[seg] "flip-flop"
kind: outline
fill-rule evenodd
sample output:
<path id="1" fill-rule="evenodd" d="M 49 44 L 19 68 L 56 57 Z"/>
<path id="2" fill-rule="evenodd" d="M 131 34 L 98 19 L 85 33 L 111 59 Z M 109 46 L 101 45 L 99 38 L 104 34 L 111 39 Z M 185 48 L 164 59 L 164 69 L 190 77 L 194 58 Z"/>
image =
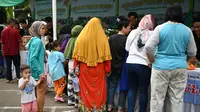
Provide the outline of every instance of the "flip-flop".
<path id="1" fill-rule="evenodd" d="M 112 112 L 113 109 L 112 108 L 108 108 L 107 111 L 108 112 Z"/>
<path id="2" fill-rule="evenodd" d="M 14 83 L 13 79 L 12 81 L 11 79 L 10 83 Z"/>
<path id="3" fill-rule="evenodd" d="M 10 81 L 8 80 L 6 80 L 5 83 L 10 83 Z"/>

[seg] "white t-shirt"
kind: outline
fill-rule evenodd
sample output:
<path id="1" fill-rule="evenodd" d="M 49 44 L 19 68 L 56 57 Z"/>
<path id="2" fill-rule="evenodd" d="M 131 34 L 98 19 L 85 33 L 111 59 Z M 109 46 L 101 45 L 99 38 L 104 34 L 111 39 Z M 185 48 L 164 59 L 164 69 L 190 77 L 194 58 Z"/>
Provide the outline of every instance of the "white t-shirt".
<path id="1" fill-rule="evenodd" d="M 35 91 L 36 82 L 32 76 L 30 76 L 29 82 L 28 82 L 23 90 L 21 90 L 21 102 L 22 104 L 31 102 L 36 100 Z M 23 78 L 20 78 L 19 82 L 18 80 L 18 86 L 20 89 L 20 86 L 24 83 L 24 79 Z"/>
<path id="2" fill-rule="evenodd" d="M 130 55 L 128 55 L 126 63 L 137 64 L 147 65 L 148 66 L 149 61 L 145 51 L 144 47 L 140 48 L 138 48 L 137 44 L 139 36 L 139 34 L 143 31 L 141 30 L 138 28 L 139 29 L 132 30 L 128 36 L 127 39 L 125 48 L 127 52 L 128 50 L 129 54 Z M 150 37 L 153 33 L 153 31 L 149 31 L 148 34 Z M 147 38 L 146 41 L 148 40 Z"/>

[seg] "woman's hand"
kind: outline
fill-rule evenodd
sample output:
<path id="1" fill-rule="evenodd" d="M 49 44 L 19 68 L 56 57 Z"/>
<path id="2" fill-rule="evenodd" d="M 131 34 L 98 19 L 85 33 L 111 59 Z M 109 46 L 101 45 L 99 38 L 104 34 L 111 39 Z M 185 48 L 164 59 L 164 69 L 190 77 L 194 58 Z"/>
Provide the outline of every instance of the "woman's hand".
<path id="1" fill-rule="evenodd" d="M 111 72 L 106 73 L 107 76 L 110 76 L 111 74 Z"/>
<path id="2" fill-rule="evenodd" d="M 152 63 L 149 63 L 148 66 L 150 68 L 152 68 Z"/>
<path id="3" fill-rule="evenodd" d="M 47 79 L 47 75 L 44 73 L 41 75 L 40 76 L 41 81 L 46 80 Z"/>
<path id="4" fill-rule="evenodd" d="M 24 81 L 26 84 L 29 80 L 29 79 L 28 76 Z"/>

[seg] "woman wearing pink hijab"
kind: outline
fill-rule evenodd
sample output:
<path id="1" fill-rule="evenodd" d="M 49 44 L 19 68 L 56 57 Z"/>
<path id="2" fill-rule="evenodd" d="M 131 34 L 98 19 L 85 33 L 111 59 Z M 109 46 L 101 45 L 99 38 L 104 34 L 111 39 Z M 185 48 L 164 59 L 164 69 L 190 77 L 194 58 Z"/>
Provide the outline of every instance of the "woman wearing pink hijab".
<path id="1" fill-rule="evenodd" d="M 148 14 L 149 15 L 145 15 L 141 20 L 137 29 L 131 31 L 131 32 L 128 36 L 125 49 L 129 52 L 126 63 L 127 68 L 128 80 L 129 84 L 128 99 L 128 112 L 134 112 L 134 108 L 136 100 L 137 91 L 139 90 L 140 97 L 139 99 L 140 111 L 138 112 L 146 112 L 148 100 L 148 89 L 150 82 L 151 72 L 151 68 L 149 67 L 150 63 L 146 54 L 146 52 L 144 48 L 145 44 L 151 35 L 154 28 L 154 18 L 152 15 Z"/>

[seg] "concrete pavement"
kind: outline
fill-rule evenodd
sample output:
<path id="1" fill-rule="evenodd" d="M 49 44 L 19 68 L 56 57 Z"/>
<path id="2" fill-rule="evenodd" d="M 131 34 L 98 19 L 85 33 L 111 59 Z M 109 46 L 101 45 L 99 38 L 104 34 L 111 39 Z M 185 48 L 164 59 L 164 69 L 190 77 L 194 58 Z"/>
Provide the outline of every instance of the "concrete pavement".
<path id="1" fill-rule="evenodd" d="M 17 82 L 13 83 L 5 83 L 5 79 L 0 79 L 0 112 L 21 112 L 20 94 L 20 90 L 17 87 Z M 55 102 L 53 98 L 54 98 L 54 92 L 50 91 L 51 92 L 47 92 L 46 98 L 45 107 L 46 112 L 79 112 L 72 106 L 67 106 L 67 103 L 65 102 L 63 103 Z"/>

